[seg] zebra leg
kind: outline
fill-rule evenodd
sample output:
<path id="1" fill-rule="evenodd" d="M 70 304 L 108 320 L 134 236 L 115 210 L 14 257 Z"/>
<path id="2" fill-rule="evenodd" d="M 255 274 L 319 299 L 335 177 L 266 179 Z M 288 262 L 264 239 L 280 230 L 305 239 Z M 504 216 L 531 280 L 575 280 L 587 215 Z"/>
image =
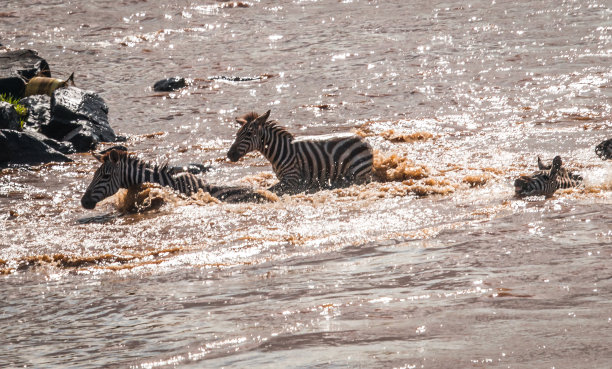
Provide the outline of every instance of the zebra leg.
<path id="1" fill-rule="evenodd" d="M 305 191 L 304 187 L 295 184 L 284 181 L 281 181 L 267 189 L 277 195 L 281 195 L 286 194 L 292 195 L 300 193 Z"/>

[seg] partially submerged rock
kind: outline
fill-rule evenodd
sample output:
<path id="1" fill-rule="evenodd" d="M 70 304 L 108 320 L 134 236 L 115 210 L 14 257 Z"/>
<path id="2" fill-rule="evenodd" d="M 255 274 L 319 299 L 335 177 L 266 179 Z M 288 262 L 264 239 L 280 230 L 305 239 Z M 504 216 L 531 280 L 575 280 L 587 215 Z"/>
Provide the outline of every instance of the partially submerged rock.
<path id="1" fill-rule="evenodd" d="M 72 160 L 63 154 L 57 151 L 27 132 L 20 132 L 13 130 L 6 130 L 2 129 L 0 132 L 0 167 L 5 167 L 11 165 L 36 165 L 51 162 L 71 162 Z"/>
<path id="2" fill-rule="evenodd" d="M 91 150 L 100 142 L 115 142 L 117 137 L 108 122 L 108 107 L 102 98 L 94 92 L 81 90 L 75 87 L 67 87 L 55 91 L 51 99 L 51 118 L 49 122 L 41 126 L 41 132 L 47 136 L 60 141 L 70 141 L 78 152 Z"/>
<path id="3" fill-rule="evenodd" d="M 186 86 L 186 82 L 185 78 L 183 78 L 176 76 L 178 77 L 172 77 L 157 81 L 152 88 L 156 91 L 173 91 L 177 90 Z"/>

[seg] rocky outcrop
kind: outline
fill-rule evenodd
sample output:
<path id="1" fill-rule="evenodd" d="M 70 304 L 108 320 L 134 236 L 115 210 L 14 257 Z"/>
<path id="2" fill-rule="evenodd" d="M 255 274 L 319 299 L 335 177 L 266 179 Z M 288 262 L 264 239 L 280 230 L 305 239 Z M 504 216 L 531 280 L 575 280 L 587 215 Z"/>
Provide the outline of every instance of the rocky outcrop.
<path id="1" fill-rule="evenodd" d="M 5 129 L 20 130 L 21 128 L 20 119 L 19 115 L 13 105 L 7 102 L 0 101 L 0 129 Z"/>
<path id="2" fill-rule="evenodd" d="M 0 53 L 0 94 L 9 94 L 16 98 L 22 98 L 25 90 L 26 81 L 37 75 L 42 76 L 51 77 L 50 70 L 48 63 L 43 58 L 39 57 L 36 51 L 27 50 L 16 50 Z"/>
<path id="3" fill-rule="evenodd" d="M 153 89 L 160 92 L 167 91 L 173 91 L 177 90 L 186 86 L 186 82 L 185 78 L 177 77 L 171 77 L 158 81 L 154 84 Z"/>
<path id="4" fill-rule="evenodd" d="M 13 130 L 0 130 L 0 167 L 6 167 L 10 165 L 34 165 L 51 162 L 71 162 L 72 160 L 63 154 L 57 151 L 27 132 L 20 132 Z"/>
<path id="5" fill-rule="evenodd" d="M 118 138 L 108 123 L 108 107 L 102 98 L 94 92 L 81 90 L 75 87 L 68 87 L 55 91 L 51 99 L 50 110 L 50 118 L 49 122 L 41 125 L 40 132 L 53 139 L 71 142 L 76 150 L 80 152 L 91 150 L 100 142 L 114 142 Z"/>
<path id="6" fill-rule="evenodd" d="M 18 102 L 27 109 L 27 113 L 24 126 L 32 129 L 37 130 L 44 124 L 50 121 L 51 99 L 48 95 L 34 95 L 22 99 Z"/>

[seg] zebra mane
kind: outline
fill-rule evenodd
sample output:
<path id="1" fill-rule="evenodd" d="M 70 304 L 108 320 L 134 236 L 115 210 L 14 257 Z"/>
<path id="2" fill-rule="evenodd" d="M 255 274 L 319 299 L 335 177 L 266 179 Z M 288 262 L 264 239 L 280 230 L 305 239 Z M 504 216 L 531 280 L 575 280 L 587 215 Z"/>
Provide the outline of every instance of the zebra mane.
<path id="1" fill-rule="evenodd" d="M 243 124 L 248 123 L 258 118 L 259 116 L 259 114 L 253 111 L 236 118 L 236 122 L 237 121 Z"/>
<path id="2" fill-rule="evenodd" d="M 116 152 L 119 156 L 119 160 L 127 164 L 128 163 L 136 161 L 136 162 L 144 164 L 145 167 L 151 169 L 157 169 L 161 173 L 169 173 L 168 161 L 163 162 L 161 165 L 156 163 L 152 163 L 148 161 L 139 158 L 132 153 L 124 150 L 115 149 L 105 153 L 101 157 L 102 161 L 104 162 L 108 161 L 112 151 Z"/>
<path id="3" fill-rule="evenodd" d="M 271 120 L 266 122 L 263 124 L 273 131 L 277 133 L 281 136 L 283 136 L 287 137 L 291 140 L 293 140 L 295 136 L 291 133 L 284 127 L 278 124 L 278 122 L 274 120 Z"/>

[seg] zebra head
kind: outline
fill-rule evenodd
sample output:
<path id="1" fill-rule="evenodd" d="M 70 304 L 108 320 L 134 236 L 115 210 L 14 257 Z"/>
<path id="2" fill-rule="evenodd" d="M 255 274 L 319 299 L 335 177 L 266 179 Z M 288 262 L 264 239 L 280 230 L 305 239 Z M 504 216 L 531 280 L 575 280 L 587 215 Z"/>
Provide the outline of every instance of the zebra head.
<path id="1" fill-rule="evenodd" d="M 234 142 L 227 153 L 227 157 L 233 162 L 237 161 L 247 153 L 254 150 L 262 150 L 262 145 L 263 127 L 269 117 L 270 111 L 269 109 L 264 115 L 258 116 L 254 113 L 250 113 L 242 117 L 236 118 L 236 121 L 242 125 L 238 131 Z"/>
<path id="2" fill-rule="evenodd" d="M 116 193 L 121 186 L 121 158 L 128 154 L 124 151 L 119 151 L 114 149 L 101 156 L 93 154 L 102 164 L 96 171 L 93 178 L 81 200 L 82 206 L 86 209 L 93 209 L 98 202 Z"/>

